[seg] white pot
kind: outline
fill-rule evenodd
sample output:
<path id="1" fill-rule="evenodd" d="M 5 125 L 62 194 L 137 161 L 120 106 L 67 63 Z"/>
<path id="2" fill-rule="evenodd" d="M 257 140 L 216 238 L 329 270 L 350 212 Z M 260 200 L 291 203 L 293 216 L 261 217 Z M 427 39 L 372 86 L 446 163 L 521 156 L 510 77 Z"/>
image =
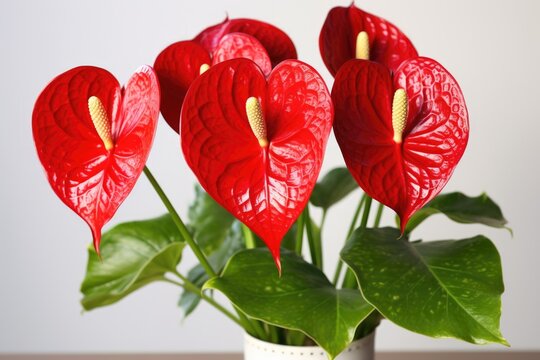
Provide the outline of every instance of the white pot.
<path id="1" fill-rule="evenodd" d="M 328 360 L 329 358 L 326 352 L 321 348 L 317 346 L 292 346 L 275 344 L 263 341 L 255 338 L 246 333 L 244 339 L 244 360 Z M 374 360 L 374 345 L 375 331 L 369 335 L 353 342 L 341 354 L 336 357 L 336 360 Z"/>

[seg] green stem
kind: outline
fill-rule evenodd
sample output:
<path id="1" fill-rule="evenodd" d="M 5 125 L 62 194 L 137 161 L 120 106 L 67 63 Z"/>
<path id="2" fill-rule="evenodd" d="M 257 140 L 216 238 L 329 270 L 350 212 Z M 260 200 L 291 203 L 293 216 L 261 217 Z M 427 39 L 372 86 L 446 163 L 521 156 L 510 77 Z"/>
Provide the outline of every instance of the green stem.
<path id="1" fill-rule="evenodd" d="M 145 166 L 143 171 L 155 190 L 167 209 L 180 233 L 183 238 L 189 245 L 208 275 L 212 277 L 218 276 L 217 275 L 209 263 L 207 259 L 197 244 L 196 244 L 191 235 L 170 201 L 155 178 L 152 174 L 148 167 Z"/>
<path id="2" fill-rule="evenodd" d="M 379 227 L 383 212 L 384 209 L 384 205 L 381 203 L 379 203 L 377 210 L 376 217 L 374 223 L 374 228 L 378 228 Z"/>
<path id="3" fill-rule="evenodd" d="M 242 224 L 242 230 L 245 240 L 246 248 L 248 249 L 252 249 L 256 247 L 256 245 L 254 237 L 252 232 L 246 225 Z"/>
<path id="4" fill-rule="evenodd" d="M 268 326 L 266 326 L 268 331 L 271 342 L 275 344 L 279 344 L 279 337 L 278 328 L 275 326 L 269 324 L 265 324 Z"/>
<path id="5" fill-rule="evenodd" d="M 305 224 L 306 230 L 310 251 L 312 262 L 315 266 L 322 270 L 322 245 L 320 239 L 316 239 L 313 233 L 312 223 L 309 211 L 309 204 L 304 208 Z"/>
<path id="6" fill-rule="evenodd" d="M 257 320 L 253 319 L 249 319 L 240 309 L 235 306 L 235 309 L 239 317 L 241 322 L 244 323 L 244 328 L 252 335 L 262 340 L 270 341 L 269 335 L 266 332 L 261 323 Z"/>
<path id="7" fill-rule="evenodd" d="M 362 218 L 361 223 L 359 229 L 365 229 L 367 225 L 369 218 L 372 203 L 372 199 L 370 196 L 366 196 Z M 342 285 L 343 288 L 356 288 L 358 284 L 354 275 L 352 271 L 348 269 Z"/>
<path id="8" fill-rule="evenodd" d="M 245 314 L 235 307 L 235 311 L 238 313 L 238 318 L 236 317 L 229 311 L 210 297 L 205 294 L 204 293 L 201 288 L 191 282 L 179 272 L 175 271 L 174 273 L 178 278 L 182 280 L 182 284 L 173 280 L 165 278 L 165 281 L 184 287 L 187 290 L 199 296 L 220 311 L 229 318 L 239 325 L 249 333 L 262 339 L 268 339 L 265 334 L 260 325 L 256 326 L 253 324 L 257 321 L 250 321 Z"/>
<path id="9" fill-rule="evenodd" d="M 302 254 L 303 241 L 304 229 L 304 220 L 305 216 L 304 212 L 302 212 L 299 217 L 297 221 L 297 225 L 295 243 L 295 251 L 300 257 Z"/>
<path id="10" fill-rule="evenodd" d="M 361 229 L 365 229 L 366 228 L 370 213 L 370 211 L 372 203 L 372 198 L 368 196 L 367 195 L 364 207 L 364 211 L 363 213 L 361 222 L 360 227 Z"/>
<path id="11" fill-rule="evenodd" d="M 320 227 L 321 238 L 322 236 L 323 228 L 326 220 L 327 210 L 328 209 L 323 209 L 321 220 Z"/>
<path id="12" fill-rule="evenodd" d="M 360 212 L 366 200 L 366 194 L 363 194 L 356 209 L 354 214 L 346 236 L 345 243 L 346 243 L 354 230 L 356 223 L 357 223 Z M 343 261 L 339 258 L 338 261 L 333 280 L 333 285 L 336 286 L 339 280 L 341 273 L 343 265 Z"/>
<path id="13" fill-rule="evenodd" d="M 208 296 L 203 293 L 201 288 L 192 283 L 186 278 L 177 272 L 173 273 L 182 280 L 182 283 L 175 281 L 171 279 L 165 278 L 165 281 L 182 287 L 188 291 L 193 293 L 199 296 L 215 308 L 240 326 L 244 328 L 243 324 L 241 323 L 239 319 L 234 316 L 231 312 L 218 303 L 212 298 Z"/>

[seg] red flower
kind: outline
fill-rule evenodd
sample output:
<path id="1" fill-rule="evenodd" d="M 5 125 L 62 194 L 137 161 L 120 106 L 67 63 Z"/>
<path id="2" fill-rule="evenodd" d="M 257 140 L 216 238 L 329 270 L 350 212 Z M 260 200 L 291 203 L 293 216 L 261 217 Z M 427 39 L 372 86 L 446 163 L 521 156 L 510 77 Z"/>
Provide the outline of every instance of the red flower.
<path id="1" fill-rule="evenodd" d="M 393 75 L 388 68 L 378 63 L 362 60 L 352 60 L 343 65 L 336 76 L 332 92 L 335 109 L 334 131 L 348 168 L 361 187 L 372 197 L 395 210 L 401 218 L 402 231 L 411 215 L 439 193 L 451 176 L 466 147 L 469 132 L 468 115 L 464 99 L 458 84 L 449 72 L 434 60 L 419 57 L 403 62 Z"/>
<path id="2" fill-rule="evenodd" d="M 393 71 L 406 59 L 417 57 L 418 54 L 410 40 L 395 26 L 384 19 L 368 13 L 352 5 L 348 7 L 335 7 L 329 12 L 321 31 L 319 39 L 320 51 L 324 62 L 331 74 L 335 76 L 341 66 L 351 59 L 359 59 L 370 60 L 381 63 L 388 67 Z"/>
<path id="3" fill-rule="evenodd" d="M 186 93 L 191 83 L 210 66 L 229 59 L 238 58 L 247 58 L 256 62 L 261 68 L 265 75 L 269 74 L 273 66 L 286 59 L 293 59 L 297 57 L 295 48 L 290 38 L 281 30 L 267 23 L 249 19 L 227 19 L 223 22 L 202 31 L 193 41 L 182 41 L 172 44 L 161 52 L 157 58 L 154 66 L 160 82 L 162 92 L 161 105 L 161 111 L 166 122 L 178 133 L 181 107 Z"/>
<path id="4" fill-rule="evenodd" d="M 308 65 L 296 60 L 286 60 L 274 68 L 267 79 L 255 63 L 246 59 L 234 59 L 215 65 L 194 81 L 186 96 L 181 117 L 181 144 L 187 162 L 203 187 L 213 198 L 261 237 L 269 247 L 279 268 L 279 248 L 281 240 L 306 205 L 320 171 L 328 136 L 332 126 L 333 106 L 326 86 L 318 73 Z"/>
<path id="5" fill-rule="evenodd" d="M 102 227 L 113 215 L 132 189 L 146 162 L 152 143 L 159 115 L 159 88 L 156 76 L 150 67 L 142 67 L 130 78 L 125 87 L 121 88 L 117 80 L 107 70 L 87 66 L 72 69 L 58 76 L 42 91 L 35 104 L 33 114 L 33 133 L 38 155 L 47 175 L 50 185 L 61 200 L 87 222 L 91 229 L 95 248 L 98 252 Z"/>

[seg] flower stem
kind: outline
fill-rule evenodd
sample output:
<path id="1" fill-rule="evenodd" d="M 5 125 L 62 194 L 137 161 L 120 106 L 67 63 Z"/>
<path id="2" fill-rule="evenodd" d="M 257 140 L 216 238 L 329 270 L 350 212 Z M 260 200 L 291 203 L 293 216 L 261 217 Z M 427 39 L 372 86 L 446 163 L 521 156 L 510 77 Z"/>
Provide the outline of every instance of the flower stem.
<path id="1" fill-rule="evenodd" d="M 345 239 L 345 243 L 346 243 L 354 230 L 356 223 L 357 223 L 360 212 L 366 200 L 366 194 L 363 194 L 356 209 L 354 214 Z M 338 263 L 335 271 L 333 281 L 333 285 L 336 286 L 339 280 L 341 273 L 343 265 L 343 261 L 340 259 L 338 259 Z"/>
<path id="2" fill-rule="evenodd" d="M 379 227 L 383 212 L 385 206 L 381 203 L 379 203 L 378 206 L 376 216 L 374 223 L 374 228 L 378 228 Z"/>
<path id="3" fill-rule="evenodd" d="M 309 204 L 304 208 L 305 224 L 306 230 L 310 251 L 312 262 L 314 265 L 320 269 L 322 269 L 323 264 L 322 263 L 322 245 L 320 239 L 316 239 L 313 233 L 311 218 L 309 211 Z"/>
<path id="4" fill-rule="evenodd" d="M 247 226 L 242 223 L 241 225 L 243 234 L 244 235 L 245 243 L 247 249 L 252 249 L 256 247 L 256 245 L 253 233 L 252 232 Z"/>
<path id="5" fill-rule="evenodd" d="M 327 211 L 325 208 L 322 213 L 321 223 L 320 224 L 320 229 L 321 237 L 322 239 L 322 234 L 324 225 L 326 220 Z"/>
<path id="6" fill-rule="evenodd" d="M 211 305 L 230 319 L 239 325 L 239 326 L 244 327 L 240 320 L 234 316 L 231 312 L 218 303 L 212 298 L 208 296 L 203 293 L 201 288 L 191 282 L 185 277 L 176 271 L 174 274 L 179 277 L 182 281 L 182 283 L 175 281 L 171 279 L 165 278 L 165 281 L 182 287 L 188 291 L 193 293 L 199 296 Z"/>
<path id="7" fill-rule="evenodd" d="M 303 240 L 304 230 L 304 226 L 305 214 L 306 213 L 302 212 L 299 217 L 297 221 L 296 233 L 295 244 L 295 251 L 300 257 L 302 254 Z"/>
<path id="8" fill-rule="evenodd" d="M 366 201 L 365 199 L 364 209 L 361 222 L 359 229 L 365 229 L 367 225 L 369 218 L 372 202 L 372 198 L 366 195 Z M 356 288 L 358 285 L 355 277 L 352 271 L 348 269 L 341 287 L 346 288 Z"/>
<path id="9" fill-rule="evenodd" d="M 211 277 L 217 276 L 207 259 L 200 248 L 195 242 L 191 235 L 170 201 L 155 178 L 152 174 L 148 167 L 145 166 L 143 171 L 167 209 L 180 233 L 183 238 L 189 245 L 208 275 Z"/>
<path id="10" fill-rule="evenodd" d="M 244 325 L 243 326 L 246 331 L 252 335 L 262 340 L 269 341 L 270 339 L 264 328 L 261 323 L 257 320 L 253 319 L 249 319 L 240 309 L 235 306 L 235 309 L 241 321 Z"/>

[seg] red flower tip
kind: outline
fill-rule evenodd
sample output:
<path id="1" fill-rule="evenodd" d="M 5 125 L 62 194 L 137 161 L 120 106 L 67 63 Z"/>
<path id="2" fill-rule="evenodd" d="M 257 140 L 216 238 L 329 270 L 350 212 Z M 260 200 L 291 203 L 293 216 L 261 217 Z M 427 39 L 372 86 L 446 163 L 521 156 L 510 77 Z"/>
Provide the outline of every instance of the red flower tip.
<path id="1" fill-rule="evenodd" d="M 101 233 L 101 227 L 98 228 L 92 224 L 89 224 L 91 229 L 93 240 L 93 246 L 96 253 L 99 258 L 101 259 L 100 249 Z"/>
<path id="2" fill-rule="evenodd" d="M 271 253 L 277 269 L 278 271 L 278 275 L 281 279 L 282 273 L 282 265 L 280 259 L 280 247 L 271 249 Z"/>

